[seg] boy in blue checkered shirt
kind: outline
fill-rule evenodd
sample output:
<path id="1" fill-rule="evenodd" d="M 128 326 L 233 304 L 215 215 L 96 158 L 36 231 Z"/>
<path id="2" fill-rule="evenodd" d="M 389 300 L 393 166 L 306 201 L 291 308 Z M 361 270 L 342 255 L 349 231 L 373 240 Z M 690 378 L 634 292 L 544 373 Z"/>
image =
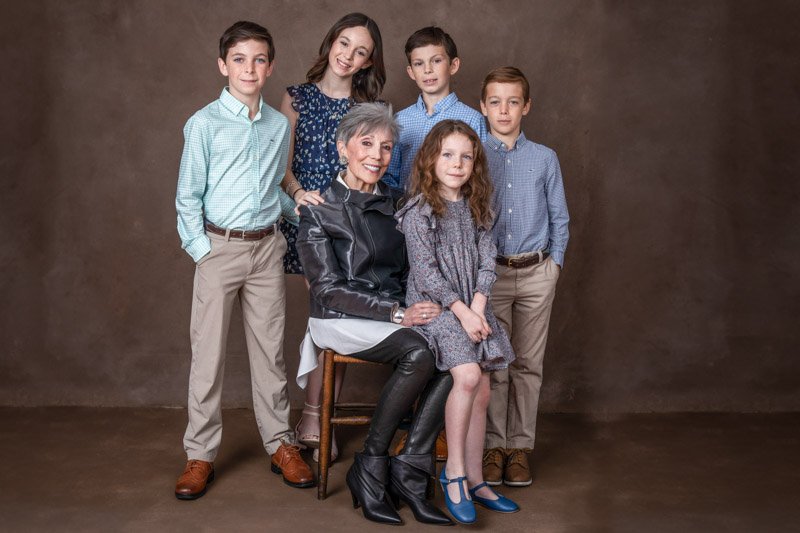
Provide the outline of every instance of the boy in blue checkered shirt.
<path id="1" fill-rule="evenodd" d="M 405 192 L 415 156 L 425 137 L 435 124 L 446 119 L 452 119 L 464 121 L 473 128 L 483 142 L 486 138 L 486 128 L 484 119 L 479 112 L 462 103 L 450 89 L 450 78 L 459 70 L 460 62 L 456 46 L 452 38 L 440 28 L 432 26 L 420 29 L 410 36 L 405 45 L 405 52 L 408 61 L 407 72 L 410 78 L 415 81 L 421 92 L 417 102 L 397 113 L 396 118 L 401 129 L 399 139 L 393 150 L 391 161 L 383 179 L 394 191 Z"/>
<path id="2" fill-rule="evenodd" d="M 509 334 L 517 358 L 505 371 L 492 372 L 490 402 L 487 415 L 483 476 L 489 485 L 527 486 L 533 482 L 527 455 L 533 450 L 544 355 L 551 309 L 569 237 L 568 224 L 569 218 L 558 157 L 552 149 L 527 139 L 521 129 L 521 118 L 529 112 L 531 104 L 529 83 L 521 71 L 514 67 L 500 67 L 491 71 L 482 83 L 481 110 L 488 120 L 490 133 L 483 145 L 495 190 L 495 210 L 497 217 L 494 228 L 495 243 L 497 247 L 497 278 L 492 290 L 492 303 L 496 317 Z"/>
<path id="3" fill-rule="evenodd" d="M 299 454 L 289 422 L 290 410 L 283 350 L 285 311 L 285 291 L 282 261 L 287 245 L 282 233 L 274 231 L 281 215 L 296 223 L 295 204 L 279 187 L 287 164 L 289 123 L 286 117 L 262 101 L 261 91 L 274 66 L 274 44 L 268 29 L 251 22 L 241 21 L 228 28 L 220 39 L 218 68 L 228 81 L 219 98 L 194 114 L 184 128 L 185 143 L 180 165 L 176 201 L 178 231 L 185 250 L 196 263 L 190 329 L 192 355 L 188 392 L 188 423 L 183 442 L 187 458 L 186 468 L 176 483 L 175 496 L 183 501 L 202 497 L 215 474 L 213 464 L 220 445 L 222 433 L 221 400 L 227 337 L 233 307 L 237 299 L 241 305 L 250 364 L 254 411 L 264 448 L 272 457 L 271 471 L 282 475 L 285 483 L 295 487 L 313 487 L 314 475 Z"/>

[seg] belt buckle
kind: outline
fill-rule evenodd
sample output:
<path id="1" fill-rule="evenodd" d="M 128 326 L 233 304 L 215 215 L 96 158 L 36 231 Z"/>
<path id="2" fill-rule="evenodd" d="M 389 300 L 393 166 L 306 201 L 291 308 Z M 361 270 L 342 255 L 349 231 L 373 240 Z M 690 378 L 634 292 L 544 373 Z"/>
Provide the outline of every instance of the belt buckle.
<path id="1" fill-rule="evenodd" d="M 511 268 L 517 268 L 519 267 L 515 266 L 515 262 L 517 259 L 518 258 L 510 257 L 508 259 L 508 266 Z"/>

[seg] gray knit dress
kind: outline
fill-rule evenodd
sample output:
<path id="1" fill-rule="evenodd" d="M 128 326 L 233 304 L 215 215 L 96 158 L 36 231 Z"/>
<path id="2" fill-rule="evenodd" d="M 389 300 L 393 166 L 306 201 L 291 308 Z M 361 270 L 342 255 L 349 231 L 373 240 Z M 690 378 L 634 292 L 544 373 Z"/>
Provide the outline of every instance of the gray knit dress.
<path id="1" fill-rule="evenodd" d="M 410 267 L 405 301 L 408 306 L 421 301 L 433 301 L 443 306 L 443 313 L 426 325 L 412 327 L 426 338 L 435 356 L 438 370 L 446 370 L 467 363 L 477 363 L 486 371 L 504 369 L 516 358 L 507 335 L 493 313 L 490 299 L 486 304 L 485 317 L 493 333 L 479 344 L 472 341 L 449 306 L 459 300 L 471 306 L 474 292 L 480 292 L 490 298 L 491 289 L 495 279 L 495 261 L 496 249 L 490 230 L 477 229 L 465 200 L 454 202 L 446 201 L 447 212 L 440 219 L 433 214 L 430 206 L 419 194 L 394 215 L 399 221 L 398 227 L 405 235 Z"/>

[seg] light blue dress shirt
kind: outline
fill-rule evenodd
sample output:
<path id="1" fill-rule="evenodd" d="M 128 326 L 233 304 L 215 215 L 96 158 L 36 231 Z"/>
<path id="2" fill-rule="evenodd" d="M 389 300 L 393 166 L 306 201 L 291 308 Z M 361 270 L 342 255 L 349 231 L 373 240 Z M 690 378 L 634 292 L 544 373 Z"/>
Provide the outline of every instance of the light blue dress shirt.
<path id="1" fill-rule="evenodd" d="M 260 110 L 251 121 L 248 107 L 230 94 L 226 88 L 222 90 L 220 98 L 197 112 L 188 120 L 184 128 L 185 143 L 180 165 L 176 199 L 177 225 L 183 248 L 197 262 L 211 250 L 210 242 L 205 233 L 203 218 L 224 229 L 253 230 L 268 227 L 276 222 L 281 215 L 295 224 L 300 220 L 294 212 L 295 203 L 283 191 L 280 186 L 287 164 L 289 138 L 289 123 L 285 116 L 260 100 Z"/>
<path id="2" fill-rule="evenodd" d="M 387 170 L 382 180 L 394 189 L 405 191 L 412 168 L 414 158 L 425 138 L 435 124 L 447 119 L 460 120 L 466 123 L 475 130 L 482 142 L 486 140 L 487 131 L 484 117 L 477 111 L 459 101 L 455 93 L 451 93 L 436 104 L 432 114 L 428 116 L 426 106 L 421 94 L 416 103 L 398 112 L 395 117 L 400 127 L 400 137 L 393 150 L 391 161 Z"/>
<path id="3" fill-rule="evenodd" d="M 569 218 L 560 166 L 556 153 L 551 148 L 529 141 L 522 132 L 511 149 L 491 134 L 484 144 L 489 169 L 495 188 L 495 211 L 497 215 L 494 232 L 498 255 L 509 256 L 541 251 L 549 251 L 554 261 L 562 267 L 569 237 Z"/>

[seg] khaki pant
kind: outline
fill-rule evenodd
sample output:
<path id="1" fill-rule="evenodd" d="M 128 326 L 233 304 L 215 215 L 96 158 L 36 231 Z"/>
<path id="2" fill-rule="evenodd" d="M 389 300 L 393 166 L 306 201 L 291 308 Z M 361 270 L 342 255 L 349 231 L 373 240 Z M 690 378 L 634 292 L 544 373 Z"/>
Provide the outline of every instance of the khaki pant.
<path id="1" fill-rule="evenodd" d="M 287 247 L 285 239 L 279 231 L 258 241 L 228 240 L 224 237 L 209 233 L 212 249 L 198 264 L 195 271 L 190 335 L 192 352 L 188 400 L 188 424 L 184 437 L 184 447 L 189 459 L 213 461 L 218 451 L 222 434 L 221 402 L 226 346 L 231 314 L 237 295 L 241 304 L 250 366 L 254 411 L 263 443 L 268 453 L 273 454 L 280 445 L 280 439 L 292 441 L 288 423 L 290 410 L 283 350 L 285 311 L 285 287 L 282 259 Z"/>
<path id="2" fill-rule="evenodd" d="M 551 257 L 542 262 L 525 268 L 517 269 L 497 265 L 497 279 L 492 292 L 492 307 L 497 318 L 508 333 L 517 359 L 506 369 L 491 373 L 491 392 L 488 410 L 485 445 L 487 449 L 496 447 L 509 448 L 534 448 L 536 421 L 542 377 L 544 356 L 551 310 L 560 269 Z"/>

